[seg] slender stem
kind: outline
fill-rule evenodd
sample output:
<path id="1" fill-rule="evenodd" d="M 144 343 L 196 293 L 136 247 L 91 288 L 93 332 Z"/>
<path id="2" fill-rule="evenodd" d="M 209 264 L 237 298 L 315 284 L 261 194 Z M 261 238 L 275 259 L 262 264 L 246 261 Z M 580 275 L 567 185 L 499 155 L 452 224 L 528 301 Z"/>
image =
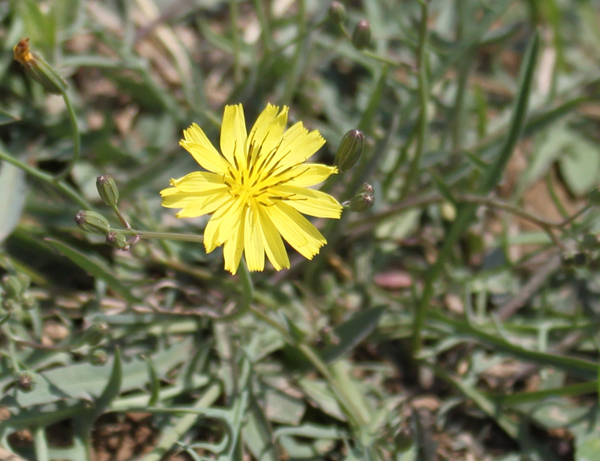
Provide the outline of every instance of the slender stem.
<path id="1" fill-rule="evenodd" d="M 261 27 L 261 34 L 266 48 L 269 53 L 274 49 L 273 41 L 268 20 L 268 14 L 263 4 L 262 0 L 255 0 L 253 1 L 255 8 L 259 23 Z"/>
<path id="2" fill-rule="evenodd" d="M 120 221 L 126 228 L 127 230 L 131 230 L 131 226 L 124 216 L 122 214 L 118 208 L 116 204 L 111 207 Z"/>
<path id="3" fill-rule="evenodd" d="M 310 45 L 310 38 L 308 37 L 304 40 L 298 40 L 294 54 L 290 67 L 289 75 L 284 89 L 284 93 L 282 97 L 282 101 L 287 104 L 291 104 L 293 95 L 297 89 L 297 85 L 299 77 L 300 61 L 304 50 L 308 49 Z M 304 36 L 306 32 L 306 22 L 305 18 L 306 12 L 305 0 L 298 0 L 298 12 L 296 18 L 298 36 Z"/>
<path id="4" fill-rule="evenodd" d="M 239 84 L 242 79 L 242 71 L 240 59 L 240 37 L 238 19 L 238 0 L 230 0 L 229 5 L 232 33 L 233 56 L 234 83 Z"/>
<path id="5" fill-rule="evenodd" d="M 389 65 L 393 67 L 402 67 L 406 68 L 410 70 L 414 70 L 414 65 L 409 62 L 396 59 L 392 59 L 384 56 L 379 55 L 376 53 L 366 49 L 362 50 L 362 54 L 373 59 L 377 60 L 381 62 Z"/>
<path id="6" fill-rule="evenodd" d="M 427 51 L 428 31 L 427 27 L 428 15 L 428 7 L 425 1 L 420 0 L 421 10 L 421 21 L 419 30 L 418 59 L 417 66 L 418 64 L 419 98 L 420 112 L 417 130 L 418 130 L 417 145 L 414 157 L 411 163 L 401 195 L 401 200 L 407 197 L 418 173 L 427 138 L 428 118 L 427 108 L 428 102 L 429 85 L 428 78 L 428 66 Z"/>
<path id="7" fill-rule="evenodd" d="M 34 433 L 34 440 L 36 459 L 38 461 L 49 461 L 48 452 L 48 446 L 47 441 L 45 435 L 45 427 L 42 425 L 40 425 L 35 428 Z"/>
<path id="8" fill-rule="evenodd" d="M 34 167 L 32 167 L 16 159 L 6 152 L 0 146 L 0 160 L 3 160 L 19 168 L 39 180 L 53 185 L 62 192 L 83 208 L 89 210 L 93 210 L 94 208 L 87 200 L 80 195 L 69 185 L 63 181 L 59 181 L 54 177 Z"/>
<path id="9" fill-rule="evenodd" d="M 546 185 L 552 200 L 554 204 L 559 212 L 565 219 L 568 217 L 568 213 L 566 209 L 563 205 L 557 194 L 552 180 L 552 176 L 550 172 L 546 176 Z"/>
<path id="10" fill-rule="evenodd" d="M 566 219 L 557 225 L 559 227 L 564 227 L 579 217 L 593 206 L 592 204 L 587 204 L 580 210 L 570 217 Z"/>
<path id="11" fill-rule="evenodd" d="M 242 301 L 239 307 L 232 314 L 224 316 L 216 320 L 220 322 L 224 321 L 228 322 L 239 318 L 246 314 L 249 310 L 254 297 L 254 287 L 250 273 L 244 260 L 242 259 L 239 266 L 239 270 L 242 287 Z"/>
<path id="12" fill-rule="evenodd" d="M 273 327 L 284 337 L 287 342 L 297 347 L 298 349 L 324 377 L 340 402 L 346 408 L 346 415 L 355 427 L 359 428 L 364 426 L 367 422 L 362 420 L 358 420 L 360 413 L 355 407 L 351 398 L 347 396 L 342 386 L 340 386 L 328 367 L 323 361 L 316 351 L 307 344 L 299 343 L 291 337 L 286 328 L 263 311 L 250 306 L 250 311 L 259 319 Z"/>
<path id="13" fill-rule="evenodd" d="M 115 229 L 115 231 L 119 232 L 125 235 L 133 235 L 138 236 L 142 239 L 155 239 L 174 240 L 183 241 L 196 242 L 203 243 L 203 236 L 200 235 L 190 234 L 170 233 L 160 232 L 143 231 L 134 229 Z"/>
<path id="14" fill-rule="evenodd" d="M 73 154 L 69 163 L 63 171 L 54 178 L 54 182 L 60 182 L 67 177 L 79 159 L 80 157 L 80 135 L 75 112 L 67 91 L 64 91 L 62 94 L 68 113 L 71 125 L 73 140 Z"/>

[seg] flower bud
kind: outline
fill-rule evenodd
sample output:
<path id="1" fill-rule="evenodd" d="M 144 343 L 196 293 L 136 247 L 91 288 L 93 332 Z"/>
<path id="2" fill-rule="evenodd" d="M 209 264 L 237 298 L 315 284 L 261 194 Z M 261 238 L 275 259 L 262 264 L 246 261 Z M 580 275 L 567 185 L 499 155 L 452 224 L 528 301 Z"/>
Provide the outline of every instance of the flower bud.
<path id="1" fill-rule="evenodd" d="M 106 235 L 110 230 L 110 226 L 108 220 L 102 215 L 96 212 L 90 211 L 79 211 L 75 217 L 75 221 L 79 227 L 83 231 L 100 235 Z"/>
<path id="2" fill-rule="evenodd" d="M 110 231 L 106 236 L 106 243 L 107 243 L 115 248 L 125 251 L 129 249 L 130 244 L 127 241 L 125 235 L 120 232 Z"/>
<path id="3" fill-rule="evenodd" d="M 411 429 L 408 426 L 396 434 L 394 438 L 395 446 L 400 452 L 405 452 L 409 450 L 413 446 L 414 440 L 414 436 Z"/>
<path id="4" fill-rule="evenodd" d="M 334 164 L 337 166 L 340 172 L 345 172 L 354 166 L 360 157 L 363 151 L 365 142 L 365 137 L 362 131 L 355 129 L 356 130 L 351 130 L 345 134 L 341 141 L 335 156 Z"/>
<path id="5" fill-rule="evenodd" d="M 17 388 L 23 392 L 27 393 L 33 391 L 37 383 L 34 373 L 28 371 L 24 372 L 21 372 L 18 376 L 16 383 Z"/>
<path id="6" fill-rule="evenodd" d="M 28 310 L 32 309 L 38 305 L 37 300 L 29 293 L 25 293 L 22 298 L 20 303 L 22 308 L 26 310 Z"/>
<path id="7" fill-rule="evenodd" d="M 20 281 L 17 276 L 11 275 L 6 275 L 2 280 L 1 285 L 3 290 L 5 294 L 7 299 L 13 299 L 17 300 L 21 298 L 25 290 L 25 288 Z"/>
<path id="8" fill-rule="evenodd" d="M 348 207 L 352 212 L 363 212 L 367 210 L 373 206 L 375 201 L 375 197 L 373 194 L 365 193 L 359 193 L 353 197 L 350 201 L 344 202 L 344 206 Z"/>
<path id="9" fill-rule="evenodd" d="M 23 287 L 24 290 L 26 290 L 30 287 L 31 283 L 31 278 L 27 274 L 21 273 L 16 274 L 16 276 Z"/>
<path id="10" fill-rule="evenodd" d="M 368 183 L 364 183 L 357 193 L 360 194 L 367 194 L 374 195 L 374 189 L 372 185 Z"/>
<path id="11" fill-rule="evenodd" d="M 83 334 L 81 341 L 91 346 L 97 346 L 107 335 L 109 331 L 109 327 L 107 323 L 102 322 L 91 325 Z"/>
<path id="12" fill-rule="evenodd" d="M 102 175 L 97 178 L 96 184 L 98 192 L 100 196 L 105 204 L 112 207 L 116 205 L 119 199 L 119 194 L 118 189 L 114 180 L 111 176 L 107 175 Z"/>
<path id="13" fill-rule="evenodd" d="M 331 3 L 329 10 L 329 19 L 332 23 L 340 25 L 343 24 L 346 18 L 346 11 L 344 5 L 339 2 L 335 1 Z"/>
<path id="14" fill-rule="evenodd" d="M 108 358 L 108 354 L 103 350 L 93 350 L 88 356 L 89 363 L 95 366 L 101 366 L 105 364 L 107 362 Z"/>
<path id="15" fill-rule="evenodd" d="M 67 88 L 67 84 L 57 72 L 40 56 L 30 52 L 29 45 L 29 38 L 24 38 L 14 48 L 14 59 L 24 66 L 25 73 L 42 85 L 49 92 L 55 94 L 63 94 Z"/>
<path id="16" fill-rule="evenodd" d="M 20 303 L 13 299 L 4 299 L 2 302 L 2 307 L 9 312 L 17 309 L 20 305 Z"/>
<path id="17" fill-rule="evenodd" d="M 356 49 L 361 50 L 369 46 L 371 39 L 371 30 L 369 22 L 365 20 L 359 21 L 354 30 L 352 37 L 352 43 Z"/>

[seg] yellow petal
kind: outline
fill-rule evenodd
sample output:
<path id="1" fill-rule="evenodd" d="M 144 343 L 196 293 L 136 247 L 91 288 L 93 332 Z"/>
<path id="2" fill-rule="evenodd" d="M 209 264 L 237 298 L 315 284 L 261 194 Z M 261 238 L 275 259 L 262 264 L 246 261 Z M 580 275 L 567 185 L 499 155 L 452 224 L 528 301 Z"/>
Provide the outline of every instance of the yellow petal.
<path id="1" fill-rule="evenodd" d="M 245 215 L 248 211 L 248 207 L 244 207 L 241 218 L 236 222 L 235 227 L 230 238 L 223 244 L 223 252 L 225 263 L 224 268 L 235 275 L 239 266 L 244 246 L 245 218 L 246 219 Z"/>
<path id="2" fill-rule="evenodd" d="M 202 172 L 198 171 L 189 174 L 181 178 L 171 180 L 171 185 L 182 191 L 189 192 L 204 192 L 222 188 L 226 186 L 223 180 L 223 176 L 212 173 Z"/>
<path id="3" fill-rule="evenodd" d="M 264 258 L 265 254 L 264 245 L 264 236 L 256 208 L 257 205 L 252 204 L 249 210 L 246 214 L 245 230 L 244 237 L 244 253 L 248 268 L 251 271 L 263 271 L 265 262 Z"/>
<path id="4" fill-rule="evenodd" d="M 286 197 L 285 202 L 300 212 L 312 216 L 326 218 L 339 219 L 341 215 L 342 207 L 337 200 L 328 194 L 320 191 L 289 185 L 282 185 L 270 189 L 275 193 L 282 197 Z"/>
<path id="5" fill-rule="evenodd" d="M 277 156 L 277 149 L 282 140 L 282 135 L 285 129 L 289 108 L 285 105 L 280 113 L 268 123 L 266 123 L 268 119 L 266 116 L 259 126 L 260 116 L 249 139 L 249 148 L 252 147 L 252 161 L 256 163 L 255 169 L 260 168 L 267 168 Z M 277 106 L 268 106 L 263 113 L 269 110 L 269 119 L 272 115 L 272 108 L 279 109 Z"/>
<path id="6" fill-rule="evenodd" d="M 227 161 L 219 154 L 216 151 L 208 150 L 203 146 L 199 144 L 181 140 L 180 145 L 189 152 L 200 166 L 211 172 L 224 175 L 227 174 L 230 167 Z"/>
<path id="7" fill-rule="evenodd" d="M 274 206 L 263 208 L 271 219 L 274 225 L 288 243 L 307 259 L 311 259 L 327 241 L 321 234 L 310 222 L 294 209 L 284 203 L 279 203 Z"/>
<path id="8" fill-rule="evenodd" d="M 258 215 L 260 220 L 260 224 L 263 231 L 264 239 L 264 247 L 268 258 L 276 270 L 286 269 L 290 267 L 290 263 L 288 255 L 279 232 L 271 220 L 263 206 L 258 207 Z"/>
<path id="9" fill-rule="evenodd" d="M 243 108 L 241 104 L 236 105 L 229 105 L 225 106 L 223 119 L 221 129 L 221 136 L 220 140 L 221 150 L 224 156 L 231 165 L 239 165 L 239 167 L 246 167 L 246 144 L 247 134 Z"/>
<path id="10" fill-rule="evenodd" d="M 197 162 L 205 169 L 218 173 L 226 173 L 228 165 L 206 136 L 202 129 L 198 125 L 194 123 L 188 129 L 184 130 L 184 140 L 180 141 L 180 145 L 190 152 Z"/>
<path id="11" fill-rule="evenodd" d="M 260 143 L 264 139 L 271 124 L 276 118 L 279 111 L 279 107 L 271 104 L 267 104 L 266 108 L 262 112 L 257 119 L 249 133 L 248 140 L 248 147 L 253 143 Z"/>
<path id="12" fill-rule="evenodd" d="M 226 225 L 229 220 L 232 216 L 235 218 L 240 219 L 242 209 L 240 201 L 229 196 L 229 200 L 225 201 L 215 212 L 207 224 L 204 233 L 204 243 L 207 254 L 211 252 L 230 238 L 232 232 L 232 228 Z"/>
<path id="13" fill-rule="evenodd" d="M 313 155 L 326 143 L 319 132 L 315 130 L 309 133 L 304 127 L 300 121 L 283 133 L 281 145 L 278 148 L 275 160 L 279 166 L 278 170 L 280 171 L 303 162 L 309 159 Z"/>
<path id="14" fill-rule="evenodd" d="M 306 165 L 301 165 L 291 170 L 289 174 L 292 179 L 288 180 L 284 185 L 291 185 L 301 187 L 306 187 L 315 185 L 324 181 L 331 175 L 337 173 L 338 171 L 336 167 L 318 164 L 304 164 Z"/>
<path id="15" fill-rule="evenodd" d="M 226 190 L 220 193 L 197 197 L 195 201 L 191 201 L 184 206 L 182 210 L 175 214 L 177 218 L 192 218 L 212 213 L 229 201 L 231 198 Z"/>
<path id="16" fill-rule="evenodd" d="M 160 191 L 162 198 L 162 206 L 168 208 L 183 208 L 192 202 L 198 200 L 199 197 L 195 195 L 179 191 L 176 187 L 171 187 Z"/>

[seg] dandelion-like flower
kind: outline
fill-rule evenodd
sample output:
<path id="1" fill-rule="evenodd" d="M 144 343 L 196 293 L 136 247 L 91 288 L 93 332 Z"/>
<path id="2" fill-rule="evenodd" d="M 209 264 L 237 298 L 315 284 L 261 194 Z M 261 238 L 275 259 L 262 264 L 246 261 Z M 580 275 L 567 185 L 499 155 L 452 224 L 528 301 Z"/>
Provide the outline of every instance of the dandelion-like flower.
<path id="1" fill-rule="evenodd" d="M 204 243 L 207 253 L 222 245 L 226 269 L 235 275 L 243 252 L 250 271 L 263 271 L 265 263 L 265 253 L 277 271 L 291 266 L 282 238 L 307 259 L 312 259 L 326 242 L 325 238 L 301 213 L 316 217 L 340 219 L 342 207 L 336 199 L 323 192 L 307 188 L 321 182 L 337 172 L 337 167 L 305 163 L 325 142 L 317 130 L 309 132 L 300 121 L 286 131 L 288 107 L 281 108 L 269 104 L 256 121 L 251 131 L 247 133 L 242 104 L 225 106 L 220 139 L 221 155 L 215 148 L 198 125 L 194 124 L 184 131 L 184 139 L 179 142 L 207 172 L 197 171 L 170 182 L 172 187 L 162 190 L 162 205 L 168 208 L 183 208 L 175 215 L 179 218 L 189 218 L 214 213 L 205 228 Z"/>

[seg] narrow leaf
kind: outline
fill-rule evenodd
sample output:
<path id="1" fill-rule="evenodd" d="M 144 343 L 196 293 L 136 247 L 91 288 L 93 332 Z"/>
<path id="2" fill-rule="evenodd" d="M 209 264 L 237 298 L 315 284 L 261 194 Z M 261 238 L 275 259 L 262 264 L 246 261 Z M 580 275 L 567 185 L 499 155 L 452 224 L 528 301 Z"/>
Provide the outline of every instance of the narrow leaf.
<path id="1" fill-rule="evenodd" d="M 385 311 L 385 307 L 379 306 L 357 313 L 345 322 L 337 326 L 333 329 L 333 333 L 340 340 L 334 345 L 329 345 L 321 351 L 321 356 L 326 363 L 331 363 L 348 353 L 359 343 L 371 333 L 377 326 L 381 317 Z"/>
<path id="2" fill-rule="evenodd" d="M 88 272 L 95 277 L 103 281 L 113 290 L 121 295 L 127 302 L 134 303 L 139 301 L 121 281 L 113 274 L 111 269 L 99 258 L 86 255 L 66 244 L 51 238 L 44 239 L 64 255 L 68 257 L 73 262 Z"/>
<path id="3" fill-rule="evenodd" d="M 27 188 L 24 171 L 6 162 L 2 162 L 2 166 L 0 172 L 0 196 L 2 199 L 0 202 L 0 242 L 4 241 L 13 231 L 17 225 L 23 210 L 25 203 Z"/>

